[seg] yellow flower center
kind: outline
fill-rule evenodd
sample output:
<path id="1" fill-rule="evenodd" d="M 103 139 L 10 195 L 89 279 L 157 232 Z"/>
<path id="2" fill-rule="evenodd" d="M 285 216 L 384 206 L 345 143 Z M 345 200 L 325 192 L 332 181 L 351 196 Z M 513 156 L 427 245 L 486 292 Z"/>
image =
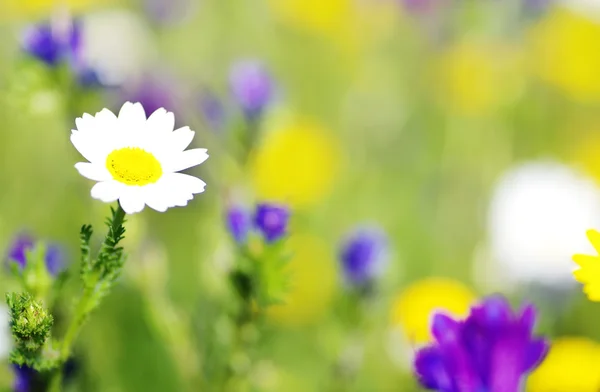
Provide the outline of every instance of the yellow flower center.
<path id="1" fill-rule="evenodd" d="M 106 167 L 116 181 L 129 185 L 133 185 L 142 186 L 157 182 L 163 174 L 162 168 L 160 162 L 150 153 L 140 148 L 134 148 L 128 147 L 113 151 L 108 156 L 106 162 Z"/>

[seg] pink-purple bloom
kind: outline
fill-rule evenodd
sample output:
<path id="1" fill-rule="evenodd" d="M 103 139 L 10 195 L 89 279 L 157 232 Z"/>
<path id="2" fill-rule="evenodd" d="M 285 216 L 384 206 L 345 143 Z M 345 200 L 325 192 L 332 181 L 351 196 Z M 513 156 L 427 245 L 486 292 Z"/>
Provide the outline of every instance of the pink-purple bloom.
<path id="1" fill-rule="evenodd" d="M 21 269 L 25 267 L 27 263 L 27 253 L 34 250 L 37 242 L 30 235 L 23 233 L 16 237 L 9 249 L 7 257 L 9 262 L 15 262 Z M 65 255 L 62 249 L 58 245 L 50 243 L 45 245 L 45 261 L 48 272 L 52 275 L 57 275 L 65 266 Z"/>
<path id="2" fill-rule="evenodd" d="M 276 204 L 258 204 L 254 217 L 254 225 L 263 236 L 266 242 L 270 243 L 275 242 L 284 237 L 287 233 L 288 223 L 290 215 L 289 211 L 285 206 Z"/>
<path id="3" fill-rule="evenodd" d="M 417 351 L 414 363 L 414 370 L 421 385 L 430 390 L 445 392 L 513 392 L 520 391 L 528 373 L 537 367 L 545 357 L 549 348 L 549 340 L 532 335 L 536 319 L 536 311 L 532 305 L 527 305 L 515 314 L 504 297 L 497 295 L 484 299 L 480 304 L 473 307 L 468 317 L 464 320 L 456 320 L 442 313 L 435 314 L 432 321 L 432 334 L 435 342 Z"/>
<path id="4" fill-rule="evenodd" d="M 361 286 L 372 283 L 384 270 L 387 262 L 387 239 L 384 233 L 377 228 L 365 227 L 354 230 L 346 239 L 342 245 L 339 257 L 342 272 L 346 282 L 353 286 Z"/>
<path id="5" fill-rule="evenodd" d="M 265 108 L 272 100 L 274 93 L 274 88 L 272 79 L 264 64 L 256 60 L 245 60 L 235 63 L 232 67 L 230 73 L 230 89 L 235 100 L 244 112 L 247 117 L 253 118 L 261 114 Z"/>

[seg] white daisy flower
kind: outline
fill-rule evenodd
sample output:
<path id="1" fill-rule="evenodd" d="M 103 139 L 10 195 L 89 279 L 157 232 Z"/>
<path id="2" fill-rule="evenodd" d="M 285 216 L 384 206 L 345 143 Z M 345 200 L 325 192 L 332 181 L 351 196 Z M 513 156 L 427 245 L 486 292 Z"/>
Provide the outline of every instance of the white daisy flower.
<path id="1" fill-rule="evenodd" d="M 147 118 L 141 103 L 126 102 L 122 107 L 117 118 L 110 110 L 105 109 L 93 116 L 86 114 L 76 120 L 77 130 L 72 130 L 71 141 L 75 147 L 88 162 L 77 163 L 75 167 L 83 177 L 99 182 L 91 189 L 92 197 L 108 203 L 118 200 L 124 211 L 129 214 L 141 212 L 147 204 L 150 208 L 162 212 L 173 206 L 185 206 L 194 195 L 203 192 L 206 184 L 198 178 L 177 172 L 200 164 L 208 158 L 207 149 L 194 149 L 183 151 L 190 145 L 195 133 L 187 127 L 174 130 L 174 114 L 161 108 Z"/>
<path id="2" fill-rule="evenodd" d="M 499 279 L 503 276 L 515 283 L 537 283 L 557 287 L 567 287 L 575 284 L 571 273 L 575 266 L 571 259 L 575 253 L 593 254 L 594 250 L 584 235 L 587 230 L 593 228 L 600 228 L 600 190 L 592 179 L 572 168 L 553 161 L 528 162 L 507 172 L 498 182 L 492 198 L 488 217 L 489 239 L 491 256 L 495 266 L 490 272 L 497 270 Z"/>
<path id="3" fill-rule="evenodd" d="M 4 305 L 0 305 L 0 359 L 4 359 L 8 357 L 13 346 L 12 341 L 12 335 L 9 323 L 10 323 L 10 310 Z"/>

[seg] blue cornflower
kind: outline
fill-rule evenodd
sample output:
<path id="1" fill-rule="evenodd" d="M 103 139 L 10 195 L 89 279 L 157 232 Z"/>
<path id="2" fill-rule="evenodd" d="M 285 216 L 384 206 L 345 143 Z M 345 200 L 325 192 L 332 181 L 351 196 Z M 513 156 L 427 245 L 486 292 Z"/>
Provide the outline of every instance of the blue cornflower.
<path id="1" fill-rule="evenodd" d="M 8 261 L 17 263 L 20 268 L 24 268 L 27 262 L 27 251 L 33 250 L 36 244 L 35 240 L 29 235 L 24 233 L 17 236 L 13 242 L 8 252 Z M 47 269 L 50 274 L 56 276 L 65 267 L 65 256 L 63 250 L 55 244 L 46 244 L 45 260 Z"/>
<path id="2" fill-rule="evenodd" d="M 33 379 L 35 374 L 34 370 L 26 366 L 20 367 L 16 365 L 13 365 L 15 376 L 13 383 L 13 392 L 30 392 L 32 389 Z"/>
<path id="3" fill-rule="evenodd" d="M 242 207 L 238 206 L 233 206 L 228 209 L 226 216 L 226 222 L 228 231 L 238 244 L 242 244 L 246 242 L 249 233 L 252 228 L 252 221 L 250 212 Z"/>
<path id="4" fill-rule="evenodd" d="M 96 72 L 87 63 L 83 57 L 83 51 L 84 47 L 82 29 L 82 23 L 78 20 L 66 20 L 65 23 L 57 23 L 46 21 L 28 27 L 23 33 L 21 46 L 24 51 L 34 57 L 51 67 L 55 67 L 64 62 L 67 63 L 81 85 L 86 86 L 94 86 L 99 84 Z"/>
<path id="5" fill-rule="evenodd" d="M 290 213 L 286 207 L 282 205 L 272 204 L 258 204 L 254 216 L 254 225 L 263 236 L 266 242 L 271 243 L 280 239 L 286 235 Z"/>
<path id="6" fill-rule="evenodd" d="M 269 104 L 273 96 L 274 88 L 271 77 L 265 67 L 261 62 L 254 60 L 244 60 L 238 62 L 232 66 L 230 73 L 230 86 L 232 94 L 237 103 L 248 117 L 253 118 L 261 114 L 266 106 Z"/>
<path id="7" fill-rule="evenodd" d="M 385 267 L 387 259 L 387 239 L 385 235 L 382 231 L 375 228 L 359 228 L 350 234 L 342 245 L 341 251 L 339 256 L 342 272 L 346 281 L 351 285 L 356 286 L 360 286 L 371 283 L 374 279 L 382 273 Z"/>
<path id="8" fill-rule="evenodd" d="M 419 350 L 416 355 L 414 363 L 415 372 L 421 384 L 427 389 L 443 392 L 515 392 L 521 390 L 526 375 L 538 366 L 545 357 L 549 348 L 549 343 L 546 339 L 533 336 L 533 330 L 536 319 L 536 313 L 532 304 L 524 307 L 515 315 L 507 301 L 503 296 L 492 296 L 483 300 L 481 304 L 473 307 L 467 319 L 459 321 L 441 313 L 434 314 L 432 325 L 434 343 Z"/>
<path id="9" fill-rule="evenodd" d="M 73 23 L 72 28 L 66 29 L 58 29 L 55 24 L 48 22 L 44 22 L 28 27 L 25 31 L 22 38 L 22 46 L 23 50 L 38 59 L 51 66 L 55 66 L 68 57 L 79 46 L 80 42 L 81 29 L 79 23 Z"/>

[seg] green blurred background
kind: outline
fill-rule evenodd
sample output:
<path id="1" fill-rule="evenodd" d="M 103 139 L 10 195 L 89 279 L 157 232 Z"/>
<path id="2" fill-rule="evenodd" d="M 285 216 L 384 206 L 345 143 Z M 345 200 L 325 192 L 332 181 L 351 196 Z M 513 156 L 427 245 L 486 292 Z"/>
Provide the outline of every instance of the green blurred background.
<path id="1" fill-rule="evenodd" d="M 57 331 L 79 286 L 77 280 L 78 230 L 83 223 L 93 223 L 99 234 L 110 207 L 89 197 L 91 184 L 72 168 L 81 158 L 68 139 L 76 117 L 108 107 L 114 110 L 145 82 L 147 73 L 164 79 L 179 126 L 188 125 L 197 132 L 192 146 L 209 148 L 210 160 L 191 171 L 209 185 L 186 207 L 160 213 L 147 209 L 129 219 L 125 249 L 130 254 L 122 281 L 92 317 L 77 342 L 77 369 L 68 387 L 73 391 L 419 391 L 410 372 L 410 357 L 415 345 L 427 341 L 427 316 L 438 306 L 462 315 L 474 298 L 500 290 L 517 303 L 533 300 L 541 310 L 540 330 L 563 342 L 528 386 L 538 392 L 596 392 L 600 387 L 600 313 L 571 280 L 569 255 L 579 252 L 588 228 L 600 228 L 596 207 L 600 172 L 600 6 L 595 1 L 475 0 L 163 0 L 161 11 L 150 11 L 142 1 L 86 1 L 0 0 L 0 248 L 7 249 L 21 230 L 66 246 L 74 273 L 57 308 Z M 227 311 L 235 300 L 226 278 L 235 253 L 224 223 L 224 212 L 231 201 L 251 203 L 262 200 L 288 202 L 293 212 L 291 235 L 294 291 L 286 305 L 269 310 L 264 324 L 238 332 Z M 72 82 L 66 70 L 51 69 L 20 50 L 20 36 L 25 26 L 48 18 L 64 8 L 105 28 L 94 37 L 104 63 L 119 62 L 130 68 L 125 84 L 116 88 L 83 89 Z M 358 302 L 339 279 L 338 252 L 344 233 L 364 223 L 380 225 L 390 239 L 389 264 L 374 297 Z M 245 58 L 260 59 L 269 71 L 278 92 L 259 122 L 246 122 L 229 91 L 229 71 L 235 63 Z M 566 171 L 565 176 L 542 175 L 542 189 L 534 172 L 520 183 L 530 189 L 515 199 L 499 208 L 506 221 L 491 219 L 490 201 L 510 197 L 496 190 L 501 176 L 531 162 L 540 162 L 541 172 Z M 208 95 L 222 106 L 215 124 L 201 100 Z M 247 376 L 245 386 L 227 383 L 228 366 Z M 5 269 L 0 279 L 0 288 L 8 292 L 17 286 Z M 8 388 L 13 378 L 7 363 L 0 380 Z M 252 349 L 240 350 L 233 344 L 239 333 Z M 247 159 L 242 152 L 249 137 L 255 142 Z M 521 233 L 505 241 L 494 238 L 499 233 Z M 546 279 L 550 269 L 560 278 Z"/>

